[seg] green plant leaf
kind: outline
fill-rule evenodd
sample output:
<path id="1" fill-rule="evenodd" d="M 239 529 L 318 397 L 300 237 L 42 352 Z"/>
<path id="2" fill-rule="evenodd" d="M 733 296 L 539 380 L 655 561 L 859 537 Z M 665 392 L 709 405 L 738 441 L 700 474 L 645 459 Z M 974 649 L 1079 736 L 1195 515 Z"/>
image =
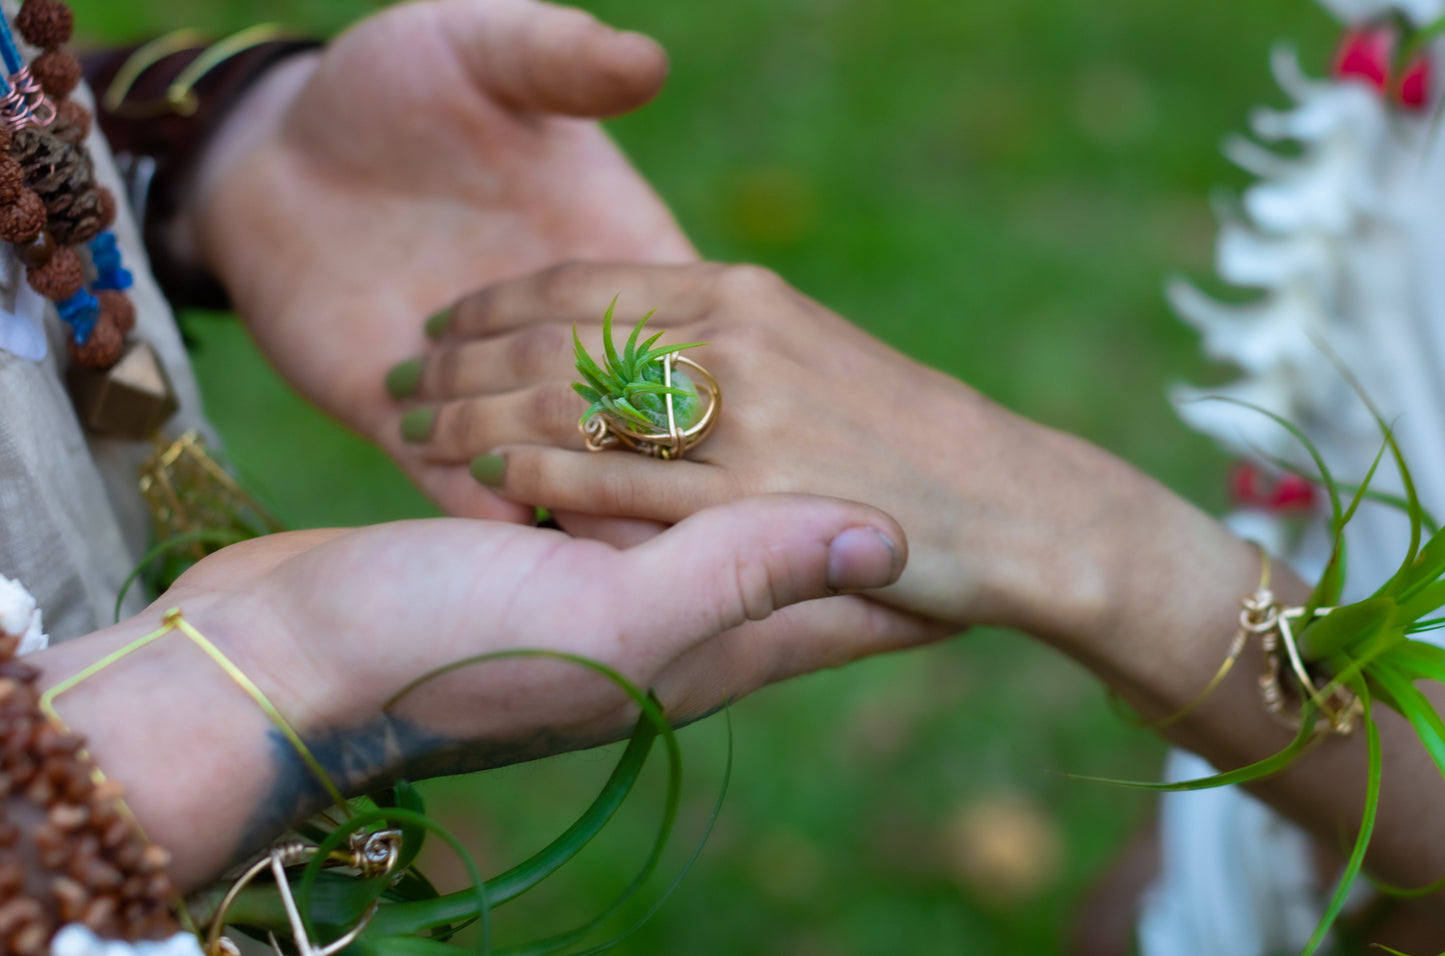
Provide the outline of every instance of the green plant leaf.
<path id="1" fill-rule="evenodd" d="M 1319 742 L 1320 738 L 1310 732 L 1317 714 L 1317 709 L 1307 702 L 1301 711 L 1302 726 L 1290 744 L 1275 754 L 1247 766 L 1205 778 L 1173 783 L 1154 781 L 1133 781 L 1065 773 L 1064 777 L 1078 781 L 1103 784 L 1153 792 L 1189 792 L 1246 783 L 1267 777 L 1285 768 Z"/>
<path id="2" fill-rule="evenodd" d="M 1393 623 L 1398 606 L 1389 595 L 1378 595 L 1366 600 L 1340 608 L 1311 622 L 1298 636 L 1297 643 L 1302 657 L 1309 662 L 1328 658 L 1363 640 L 1373 638 Z"/>
<path id="3" fill-rule="evenodd" d="M 1359 697 L 1363 710 L 1362 722 L 1366 733 L 1368 762 L 1365 804 L 1360 826 L 1352 851 L 1342 872 L 1336 889 L 1319 923 L 1301 956 L 1313 956 L 1319 949 L 1346 902 L 1349 892 L 1361 870 L 1366 850 L 1373 831 L 1378 809 L 1382 769 L 1381 747 L 1378 728 L 1372 717 L 1369 691 L 1362 680 L 1353 687 Z"/>
<path id="4" fill-rule="evenodd" d="M 652 310 L 643 316 L 639 322 L 635 325 L 626 343 L 623 354 L 624 361 L 629 369 L 635 369 L 638 352 L 637 347 L 638 338 L 649 320 L 655 315 L 656 310 Z"/>

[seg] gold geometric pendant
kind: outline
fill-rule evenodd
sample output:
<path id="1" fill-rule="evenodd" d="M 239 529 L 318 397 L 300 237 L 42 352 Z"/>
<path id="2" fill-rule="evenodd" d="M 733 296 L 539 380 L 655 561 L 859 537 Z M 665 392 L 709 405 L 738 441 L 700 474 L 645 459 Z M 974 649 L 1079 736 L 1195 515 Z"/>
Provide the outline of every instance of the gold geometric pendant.
<path id="1" fill-rule="evenodd" d="M 115 366 L 103 371 L 72 364 L 67 375 L 76 411 L 82 423 L 91 430 L 102 435 L 130 440 L 148 440 L 174 414 L 178 406 L 174 391 L 162 365 L 152 348 L 142 341 L 131 341 Z"/>

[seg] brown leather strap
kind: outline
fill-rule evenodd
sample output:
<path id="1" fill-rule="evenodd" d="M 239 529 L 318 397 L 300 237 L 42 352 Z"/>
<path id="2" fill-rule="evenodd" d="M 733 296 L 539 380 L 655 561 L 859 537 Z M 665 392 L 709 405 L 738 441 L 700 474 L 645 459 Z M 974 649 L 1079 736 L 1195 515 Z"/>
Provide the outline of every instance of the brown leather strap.
<path id="1" fill-rule="evenodd" d="M 115 154 L 131 193 L 130 200 L 142 219 L 142 228 L 153 271 L 162 289 L 175 306 L 224 310 L 229 307 L 226 293 L 212 275 L 179 260 L 164 239 L 165 227 L 173 219 L 193 180 L 203 148 L 247 89 L 271 68 L 290 56 L 319 48 L 320 42 L 309 40 L 280 40 L 255 45 L 209 69 L 191 88 L 194 94 L 185 108 L 164 108 L 169 90 L 186 69 L 204 55 L 208 47 L 197 47 L 166 56 L 144 70 L 130 87 L 118 110 L 106 109 L 106 94 L 140 46 L 94 53 L 83 58 L 86 77 L 97 98 L 97 119 Z M 162 103 L 160 110 L 131 110 L 128 105 Z"/>

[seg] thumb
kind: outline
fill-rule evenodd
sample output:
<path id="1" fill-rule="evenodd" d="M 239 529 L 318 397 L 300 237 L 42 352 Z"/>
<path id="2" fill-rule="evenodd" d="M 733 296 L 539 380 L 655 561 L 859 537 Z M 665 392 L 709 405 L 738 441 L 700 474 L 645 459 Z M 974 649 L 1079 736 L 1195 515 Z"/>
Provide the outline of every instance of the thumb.
<path id="1" fill-rule="evenodd" d="M 748 499 L 702 511 L 649 541 L 622 553 L 617 585 L 626 604 L 649 609 L 649 625 L 658 632 L 697 641 L 746 623 L 763 619 L 784 606 L 841 593 L 885 587 L 898 580 L 906 562 L 906 540 L 902 529 L 892 518 L 866 505 L 815 496 L 774 495 Z"/>
<path id="2" fill-rule="evenodd" d="M 644 105 L 660 91 L 669 69 L 666 54 L 657 43 L 644 35 L 612 29 L 582 10 L 529 0 L 445 0 L 436 7 L 444 27 L 483 92 L 516 110 L 599 118 L 622 114 Z"/>

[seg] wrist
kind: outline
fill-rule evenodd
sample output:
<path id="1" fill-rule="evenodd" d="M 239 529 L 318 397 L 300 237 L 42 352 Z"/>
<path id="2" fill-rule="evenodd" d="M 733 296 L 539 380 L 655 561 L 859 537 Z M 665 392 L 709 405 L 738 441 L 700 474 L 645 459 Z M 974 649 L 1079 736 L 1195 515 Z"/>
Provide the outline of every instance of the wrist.
<path id="1" fill-rule="evenodd" d="M 172 875 L 179 888 L 191 887 L 223 869 L 247 848 L 248 819 L 265 798 L 274 760 L 268 718 L 229 676 L 181 633 L 171 632 L 125 657 L 55 698 L 54 706 L 61 719 L 87 740 L 87 748 L 104 774 L 124 786 L 124 798 L 150 839 L 172 854 Z M 41 685 L 48 688 L 161 628 L 162 614 L 154 609 L 133 619 L 25 659 L 42 670 Z M 186 619 L 222 647 L 234 646 L 234 634 L 245 621 L 228 600 L 198 597 L 186 601 Z"/>

